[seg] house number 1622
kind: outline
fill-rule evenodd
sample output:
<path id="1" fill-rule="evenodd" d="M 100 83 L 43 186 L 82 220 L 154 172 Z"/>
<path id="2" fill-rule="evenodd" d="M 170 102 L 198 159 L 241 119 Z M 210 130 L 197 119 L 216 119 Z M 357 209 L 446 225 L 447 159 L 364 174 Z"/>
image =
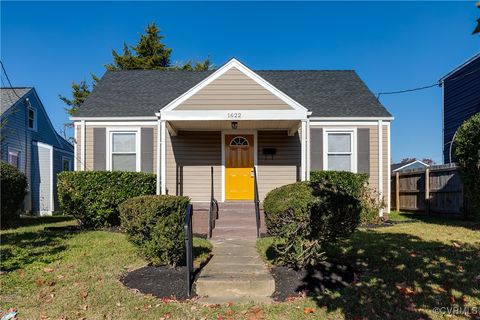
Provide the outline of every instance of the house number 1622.
<path id="1" fill-rule="evenodd" d="M 236 119 L 241 118 L 241 113 L 228 113 L 227 116 L 228 118 L 232 118 Z"/>

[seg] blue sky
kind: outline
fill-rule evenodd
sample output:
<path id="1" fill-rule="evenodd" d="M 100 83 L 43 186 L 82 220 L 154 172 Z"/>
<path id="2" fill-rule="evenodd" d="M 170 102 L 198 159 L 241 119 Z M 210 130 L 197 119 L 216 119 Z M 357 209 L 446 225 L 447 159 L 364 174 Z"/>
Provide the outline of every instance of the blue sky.
<path id="1" fill-rule="evenodd" d="M 354 69 L 374 93 L 412 88 L 431 84 L 479 51 L 480 37 L 470 35 L 480 12 L 473 2 L 298 2 L 194 2 L 147 2 L 141 3 L 115 2 L 1 2 L 1 58 L 15 86 L 35 86 L 56 128 L 69 121 L 57 94 L 69 95 L 71 82 L 89 78 L 90 72 L 101 76 L 104 72 L 103 64 L 111 62 L 111 49 L 121 49 L 124 41 L 133 44 L 147 23 L 155 21 L 165 36 L 164 42 L 173 49 L 173 60 L 202 59 L 209 55 L 215 65 L 220 65 L 234 55 L 252 69 Z M 441 88 L 431 89 L 400 95 L 382 96 L 381 101 L 395 117 L 392 127 L 392 155 L 394 162 L 406 157 L 432 158 L 440 164 L 442 151 L 441 106 Z"/>

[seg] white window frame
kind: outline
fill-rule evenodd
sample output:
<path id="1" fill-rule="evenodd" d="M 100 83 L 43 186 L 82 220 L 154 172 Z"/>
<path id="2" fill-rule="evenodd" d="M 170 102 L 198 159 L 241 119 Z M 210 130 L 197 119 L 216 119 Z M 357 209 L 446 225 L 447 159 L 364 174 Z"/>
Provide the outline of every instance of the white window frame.
<path id="1" fill-rule="evenodd" d="M 328 155 L 333 154 L 347 154 L 351 155 L 351 160 L 350 171 L 357 174 L 357 132 L 356 128 L 325 128 L 323 131 L 323 144 L 324 148 L 323 155 L 324 170 L 329 170 L 328 161 Z M 328 134 L 350 134 L 351 144 L 351 151 L 347 153 L 348 152 L 329 152 L 328 147 Z"/>
<path id="2" fill-rule="evenodd" d="M 37 131 L 38 127 L 37 126 L 38 113 L 36 108 L 32 106 L 28 106 L 27 109 L 27 116 L 26 114 L 27 120 L 27 124 L 26 124 L 29 130 L 36 131 Z M 30 127 L 29 124 L 29 115 L 31 109 L 33 112 L 34 117 L 33 120 L 33 127 Z"/>
<path id="3" fill-rule="evenodd" d="M 64 169 L 64 165 L 63 165 L 65 160 L 68 160 L 69 164 L 69 168 L 68 171 L 72 171 L 72 162 L 73 162 L 71 158 L 63 156 L 62 155 L 62 160 L 61 165 L 62 171 L 66 171 Z"/>
<path id="4" fill-rule="evenodd" d="M 123 127 L 125 128 L 107 128 L 107 144 L 106 142 L 107 150 L 107 158 L 106 165 L 107 163 L 106 170 L 113 171 L 112 165 L 113 147 L 113 134 L 118 133 L 135 133 L 136 149 L 135 151 L 136 155 L 136 172 L 141 172 L 141 139 L 140 128 L 136 127 L 135 128 L 131 127 L 132 128 Z"/>
<path id="5" fill-rule="evenodd" d="M 17 169 L 21 170 L 21 157 L 22 155 L 20 150 L 13 148 L 8 147 L 8 150 L 7 161 L 10 165 L 10 156 L 11 154 L 16 153 L 16 155 L 18 159 L 18 165 Z"/>

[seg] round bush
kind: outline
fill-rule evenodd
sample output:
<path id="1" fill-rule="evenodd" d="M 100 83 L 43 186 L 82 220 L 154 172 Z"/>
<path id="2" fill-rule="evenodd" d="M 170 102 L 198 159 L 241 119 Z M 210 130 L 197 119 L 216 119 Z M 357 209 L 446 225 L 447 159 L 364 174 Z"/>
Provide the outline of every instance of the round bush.
<path id="1" fill-rule="evenodd" d="M 156 191 L 156 174 L 137 172 L 107 171 L 83 171 L 81 172 L 63 172 L 58 175 L 57 183 L 59 203 L 62 210 L 67 214 L 71 214 L 80 221 L 83 227 L 88 228 L 94 228 L 119 225 L 120 223 L 118 205 L 124 201 L 130 198 L 143 195 L 153 195 Z"/>
<path id="2" fill-rule="evenodd" d="M 19 216 L 18 213 L 26 194 L 27 181 L 26 176 L 15 167 L 0 160 L 1 207 L 1 213 L 0 218 L 2 223 L 2 227 L 8 227 L 12 225 L 17 217 Z"/>
<path id="3" fill-rule="evenodd" d="M 480 113 L 477 113 L 462 124 L 458 130 L 454 143 L 454 153 L 457 164 L 460 166 L 460 176 L 464 186 L 465 193 L 471 207 L 469 211 L 473 217 L 480 220 Z"/>
<path id="4" fill-rule="evenodd" d="M 274 248 L 278 255 L 276 263 L 298 267 L 303 267 L 316 264 L 323 259 L 325 246 L 352 235 L 359 223 L 361 208 L 360 200 L 350 194 L 341 187 L 325 182 L 299 182 L 275 189 L 268 193 L 264 201 L 265 220 L 269 234 L 278 238 L 278 241 L 274 244 Z"/>
<path id="5" fill-rule="evenodd" d="M 181 196 L 156 195 L 154 196 L 142 196 L 129 199 L 122 203 L 119 207 L 121 222 L 121 227 L 126 230 L 129 240 L 137 246 L 144 257 L 150 262 L 155 265 L 163 265 L 176 266 L 184 263 L 185 257 L 185 251 L 184 222 L 186 209 L 189 203 L 189 198 Z"/>

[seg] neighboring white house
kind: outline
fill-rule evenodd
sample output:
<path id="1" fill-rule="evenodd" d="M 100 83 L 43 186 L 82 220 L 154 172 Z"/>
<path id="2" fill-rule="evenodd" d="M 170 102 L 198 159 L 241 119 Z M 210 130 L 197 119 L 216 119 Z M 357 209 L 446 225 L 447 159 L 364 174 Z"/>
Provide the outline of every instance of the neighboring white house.
<path id="1" fill-rule="evenodd" d="M 411 161 L 400 163 L 392 164 L 391 167 L 393 173 L 395 172 L 399 172 L 409 170 L 429 167 L 429 165 L 419 160 L 409 160 Z"/>

